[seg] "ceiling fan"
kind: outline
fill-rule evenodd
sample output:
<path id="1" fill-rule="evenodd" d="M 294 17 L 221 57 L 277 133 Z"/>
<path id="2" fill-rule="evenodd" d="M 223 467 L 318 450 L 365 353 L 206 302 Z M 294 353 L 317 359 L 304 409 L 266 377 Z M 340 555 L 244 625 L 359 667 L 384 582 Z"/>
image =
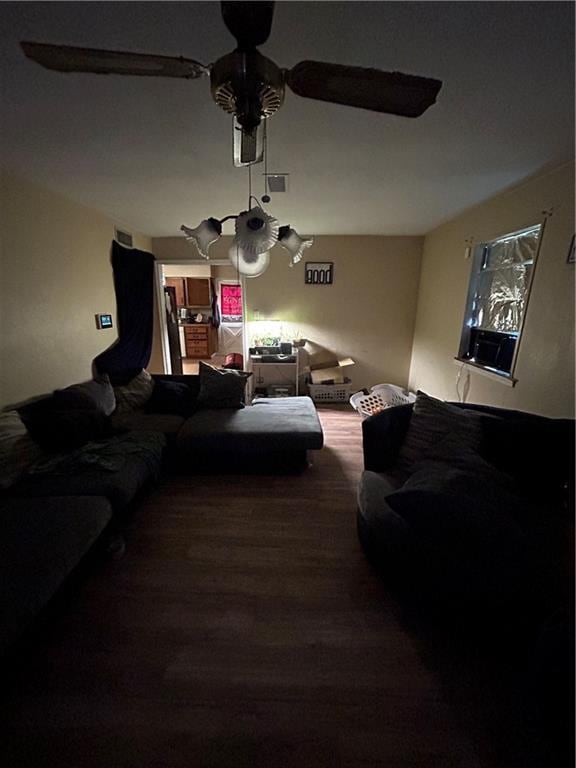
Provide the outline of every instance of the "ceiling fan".
<path id="1" fill-rule="evenodd" d="M 258 128 L 262 120 L 275 113 L 282 105 L 286 85 L 296 94 L 303 97 L 412 118 L 422 115 L 435 101 L 442 84 L 440 80 L 394 72 L 313 61 L 302 61 L 289 70 L 282 69 L 256 49 L 270 37 L 275 2 L 261 0 L 257 2 L 221 1 L 221 10 L 224 23 L 237 42 L 237 48 L 208 66 L 186 58 L 30 42 L 22 42 L 21 46 L 26 56 L 49 69 L 66 72 L 168 77 L 191 79 L 210 76 L 212 96 L 217 105 L 235 116 L 240 141 L 235 156 L 235 165 L 251 164 L 259 159 Z"/>

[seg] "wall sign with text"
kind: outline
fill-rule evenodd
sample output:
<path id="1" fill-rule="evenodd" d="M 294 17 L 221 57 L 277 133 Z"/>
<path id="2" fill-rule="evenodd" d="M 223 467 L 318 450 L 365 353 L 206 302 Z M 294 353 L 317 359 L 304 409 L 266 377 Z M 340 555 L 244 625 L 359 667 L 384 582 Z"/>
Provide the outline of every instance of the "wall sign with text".
<path id="1" fill-rule="evenodd" d="M 320 285 L 331 285 L 333 281 L 334 266 L 333 262 L 305 262 L 305 284 Z"/>

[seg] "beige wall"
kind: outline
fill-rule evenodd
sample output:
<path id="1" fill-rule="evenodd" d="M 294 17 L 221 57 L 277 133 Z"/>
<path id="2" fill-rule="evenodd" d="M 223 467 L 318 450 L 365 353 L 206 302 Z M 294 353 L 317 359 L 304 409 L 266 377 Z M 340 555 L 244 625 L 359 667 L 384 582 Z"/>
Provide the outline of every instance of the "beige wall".
<path id="1" fill-rule="evenodd" d="M 515 372 L 518 382 L 513 388 L 466 368 L 461 380 L 460 391 L 467 385 L 469 389 L 467 401 L 490 404 L 556 416 L 574 415 L 574 265 L 566 263 L 568 248 L 574 232 L 574 164 L 570 163 L 497 196 L 434 230 L 425 238 L 415 335 L 410 374 L 410 386 L 441 398 L 456 400 L 456 379 L 460 368 L 452 361 L 458 350 L 472 260 L 464 260 L 465 239 L 472 237 L 478 242 L 543 221 L 543 211 L 554 210 L 546 224 L 537 265 Z"/>
<path id="2" fill-rule="evenodd" d="M 152 248 L 157 260 L 160 261 L 170 260 L 193 261 L 202 260 L 193 244 L 189 243 L 183 235 L 182 236 L 172 237 L 152 238 Z"/>
<path id="3" fill-rule="evenodd" d="M 313 246 L 305 255 L 307 261 L 334 261 L 334 283 L 330 286 L 304 285 L 304 261 L 290 269 L 288 253 L 278 246 L 273 250 L 271 267 L 260 277 L 246 281 L 246 298 L 249 320 L 253 320 L 256 309 L 262 318 L 270 318 L 282 321 L 284 336 L 301 337 L 329 350 L 339 357 L 352 357 L 357 365 L 346 370 L 356 389 L 384 382 L 407 385 L 414 324 L 422 245 L 422 237 L 338 236 L 317 236 Z M 254 335 L 254 327 L 250 323 L 249 334 Z"/>
<path id="4" fill-rule="evenodd" d="M 249 321 L 253 321 L 255 309 L 262 319 L 281 320 L 282 334 L 287 339 L 301 337 L 309 339 L 313 344 L 307 347 L 313 351 L 320 345 L 339 357 L 353 357 L 357 365 L 347 370 L 356 388 L 387 382 L 407 385 L 414 324 L 423 237 L 336 236 L 317 236 L 312 249 L 306 253 L 307 260 L 335 262 L 334 284 L 330 286 L 310 286 L 304 284 L 304 261 L 290 269 L 288 253 L 280 247 L 273 248 L 271 266 L 261 277 L 245 281 L 246 303 Z M 158 260 L 169 259 L 191 260 L 197 257 L 195 250 L 182 238 L 154 238 L 152 248 Z M 211 247 L 211 259 L 227 259 L 231 236 L 225 236 Z M 234 277 L 235 270 L 229 267 L 218 267 L 217 277 Z M 258 334 L 257 326 L 249 322 L 249 342 Z M 161 361 L 161 355 L 155 346 L 153 359 Z"/>
<path id="5" fill-rule="evenodd" d="M 116 311 L 110 257 L 110 245 L 114 235 L 114 227 L 123 225 L 37 185 L 3 172 L 0 184 L 0 406 L 90 378 L 92 359 L 116 339 L 116 329 L 96 330 L 95 313 L 112 313 L 116 326 Z M 135 246 L 149 250 L 152 243 L 147 237 L 135 235 Z"/>
<path id="6" fill-rule="evenodd" d="M 189 265 L 175 265 L 165 265 L 163 269 L 163 273 L 165 277 L 201 277 L 203 278 L 211 276 L 211 270 L 209 264 Z"/>

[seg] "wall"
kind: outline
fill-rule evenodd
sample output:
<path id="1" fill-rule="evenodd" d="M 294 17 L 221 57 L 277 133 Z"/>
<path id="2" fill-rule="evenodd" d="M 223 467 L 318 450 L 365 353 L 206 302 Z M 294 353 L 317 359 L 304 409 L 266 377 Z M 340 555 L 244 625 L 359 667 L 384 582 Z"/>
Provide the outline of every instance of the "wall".
<path id="1" fill-rule="evenodd" d="M 163 271 L 164 277 L 201 277 L 203 278 L 212 276 L 209 264 L 189 265 L 171 265 L 173 264 L 163 266 Z"/>
<path id="2" fill-rule="evenodd" d="M 314 352 L 318 345 L 339 357 L 352 357 L 357 363 L 346 371 L 356 389 L 384 382 L 407 385 L 414 325 L 422 245 L 422 237 L 318 236 L 302 262 L 290 269 L 288 253 L 279 247 L 273 249 L 271 267 L 260 277 L 246 281 L 246 300 L 249 320 L 253 320 L 256 310 L 261 318 L 281 320 L 283 335 L 289 338 L 305 338 L 312 342 L 306 348 Z M 304 265 L 305 261 L 334 261 L 334 281 L 332 286 L 304 285 Z M 254 327 L 251 322 L 248 333 L 254 335 Z"/>
<path id="3" fill-rule="evenodd" d="M 469 387 L 467 401 L 490 404 L 554 416 L 572 416 L 574 412 L 574 265 L 566 263 L 568 248 L 574 232 L 574 163 L 568 163 L 546 174 L 528 181 L 473 208 L 428 234 L 425 240 L 410 377 L 410 388 L 424 390 L 440 398 L 456 400 L 456 380 L 459 368 L 453 361 L 458 349 L 472 260 L 464 260 L 465 239 L 472 237 L 478 242 L 543 221 L 543 212 L 553 208 L 553 214 L 546 222 L 515 371 L 518 382 L 514 388 L 467 369 L 458 388 Z"/>
<path id="4" fill-rule="evenodd" d="M 255 310 L 262 319 L 281 320 L 282 332 L 286 339 L 301 337 L 309 339 L 308 349 L 317 352 L 319 346 L 340 357 L 353 357 L 357 365 L 347 370 L 356 389 L 383 381 L 406 385 L 408 378 L 423 237 L 339 236 L 317 236 L 312 249 L 306 253 L 307 260 L 335 262 L 334 283 L 331 287 L 304 285 L 304 261 L 290 269 L 288 253 L 278 246 L 272 252 L 272 263 L 262 277 L 245 280 L 245 296 L 248 320 L 253 321 Z M 197 257 L 195 250 L 181 237 L 153 238 L 152 247 L 157 259 L 189 261 Z M 211 259 L 227 259 L 231 236 L 224 236 L 210 248 Z M 233 268 L 219 266 L 218 276 L 231 277 L 235 275 Z M 251 321 L 248 329 L 249 339 L 259 332 Z M 153 360 L 162 359 L 155 346 Z"/>
<path id="5" fill-rule="evenodd" d="M 0 406 L 90 378 L 92 359 L 115 340 L 117 330 L 96 330 L 94 314 L 111 312 L 116 326 L 115 299 L 110 261 L 110 247 L 116 225 L 122 227 L 122 222 L 116 222 L 99 213 L 9 173 L 3 173 L 0 182 L 0 400 Z M 151 240 L 135 234 L 135 246 L 150 251 Z"/>

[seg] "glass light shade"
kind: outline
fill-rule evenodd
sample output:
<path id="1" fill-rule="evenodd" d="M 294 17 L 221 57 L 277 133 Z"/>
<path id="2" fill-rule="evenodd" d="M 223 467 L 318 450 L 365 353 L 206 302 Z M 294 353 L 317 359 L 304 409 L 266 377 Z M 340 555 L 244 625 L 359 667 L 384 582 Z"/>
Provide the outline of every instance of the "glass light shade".
<path id="1" fill-rule="evenodd" d="M 188 241 L 192 240 L 195 244 L 199 253 L 203 258 L 208 259 L 208 252 L 210 245 L 216 241 L 221 236 L 222 228 L 220 221 L 214 218 L 208 218 L 200 223 L 197 227 L 193 229 L 183 225 L 179 228 L 185 233 Z"/>
<path id="2" fill-rule="evenodd" d="M 260 254 L 266 252 L 278 241 L 279 223 L 275 218 L 269 215 L 258 205 L 248 211 L 243 212 L 236 218 L 236 236 L 235 241 L 245 253 Z"/>
<path id="3" fill-rule="evenodd" d="M 293 229 L 289 227 L 280 227 L 278 243 L 285 248 L 292 256 L 290 267 L 297 263 L 302 259 L 304 250 L 310 247 L 314 243 L 313 238 L 303 238 Z"/>
<path id="4" fill-rule="evenodd" d="M 259 254 L 244 250 L 235 238 L 229 250 L 229 260 L 239 273 L 249 278 L 257 277 L 264 273 L 268 267 L 270 262 L 270 253 L 266 251 Z"/>

